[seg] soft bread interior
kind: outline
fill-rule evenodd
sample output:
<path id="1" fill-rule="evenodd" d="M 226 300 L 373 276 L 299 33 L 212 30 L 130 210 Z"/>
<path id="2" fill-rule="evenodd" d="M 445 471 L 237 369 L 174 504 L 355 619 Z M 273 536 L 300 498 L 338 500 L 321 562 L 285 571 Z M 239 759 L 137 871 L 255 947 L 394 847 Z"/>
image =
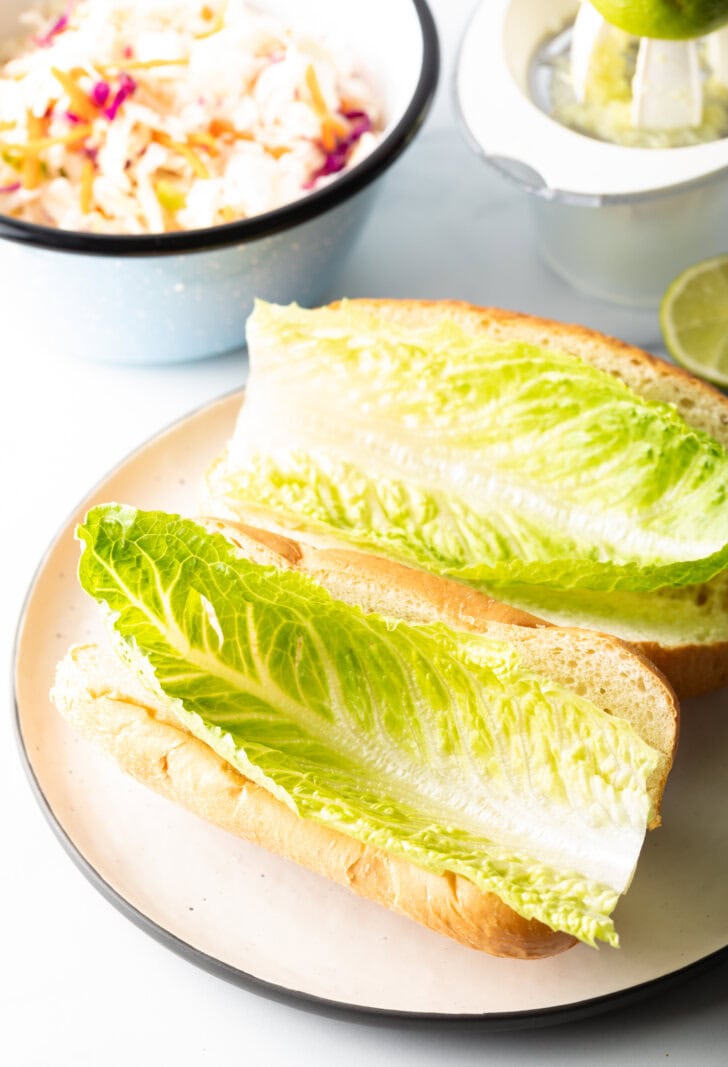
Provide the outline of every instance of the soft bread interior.
<path id="1" fill-rule="evenodd" d="M 163 796 L 217 826 L 281 856 L 298 863 L 471 948 L 502 957 L 533 959 L 554 956 L 576 943 L 570 935 L 552 930 L 538 921 L 523 919 L 494 895 L 479 891 L 470 881 L 456 874 L 434 874 L 315 822 L 301 818 L 264 789 L 242 776 L 201 741 L 186 732 L 166 709 L 105 646 L 81 645 L 72 648 L 58 666 L 53 698 L 59 710 L 78 733 L 106 750 L 122 770 Z"/>

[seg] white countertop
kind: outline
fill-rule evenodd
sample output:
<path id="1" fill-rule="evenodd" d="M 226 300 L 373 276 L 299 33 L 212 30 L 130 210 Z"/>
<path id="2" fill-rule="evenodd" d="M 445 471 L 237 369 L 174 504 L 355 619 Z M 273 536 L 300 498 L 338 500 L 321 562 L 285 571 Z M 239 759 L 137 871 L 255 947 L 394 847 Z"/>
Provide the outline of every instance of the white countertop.
<path id="1" fill-rule="evenodd" d="M 528 1032 L 494 1033 L 463 1026 L 381 1025 L 325 1018 L 267 1000 L 208 975 L 169 952 L 117 913 L 78 872 L 56 841 L 30 791 L 18 756 L 9 705 L 1 721 L 0 774 L 6 855 L 0 887 L 5 926 L 2 975 L 4 1012 L 0 1032 L 0 1060 L 14 1067 L 77 1067 L 248 1062 L 257 1064 L 465 1064 L 673 1064 L 724 1065 L 728 1043 L 728 964 L 629 1008 L 577 1023 Z M 655 315 L 622 311 L 581 297 L 545 270 L 531 249 L 528 213 L 519 193 L 479 162 L 452 124 L 451 71 L 458 40 L 471 6 L 466 0 L 433 0 L 445 58 L 437 103 L 422 135 L 383 182 L 379 204 L 331 295 L 456 297 L 583 322 L 654 349 L 660 339 Z M 0 392 L 0 426 L 4 472 L 3 586 L 0 619 L 8 669 L 15 625 L 31 576 L 54 532 L 84 493 L 130 449 L 182 414 L 242 384 L 245 374 L 244 355 L 235 354 L 189 365 L 142 369 L 54 361 L 52 353 L 25 350 L 22 336 L 3 336 L 5 386 Z"/>

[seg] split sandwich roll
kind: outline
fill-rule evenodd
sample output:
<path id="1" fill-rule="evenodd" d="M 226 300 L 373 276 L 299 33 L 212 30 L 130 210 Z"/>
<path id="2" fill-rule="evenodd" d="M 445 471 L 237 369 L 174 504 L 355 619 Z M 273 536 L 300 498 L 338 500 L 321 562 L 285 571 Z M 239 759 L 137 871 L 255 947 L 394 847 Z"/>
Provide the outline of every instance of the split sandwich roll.
<path id="1" fill-rule="evenodd" d="M 343 544 L 458 581 L 557 625 L 584 627 L 616 635 L 644 652 L 663 670 L 682 697 L 728 685 L 728 398 L 686 373 L 635 348 L 581 327 L 456 302 L 350 301 L 316 310 L 258 304 L 247 326 L 251 376 L 235 434 L 208 476 L 204 510 L 320 544 Z"/>
<path id="2" fill-rule="evenodd" d="M 59 665 L 53 700 L 76 729 L 108 750 L 124 771 L 211 822 L 321 873 L 470 947 L 503 956 L 533 958 L 554 955 L 577 941 L 618 943 L 611 913 L 631 880 L 647 826 L 655 825 L 677 738 L 678 704 L 665 678 L 643 657 L 611 637 L 547 626 L 462 585 L 352 551 L 315 549 L 265 531 L 109 505 L 92 510 L 81 527 L 80 584 L 100 605 L 109 622 L 110 647 L 78 646 Z"/>

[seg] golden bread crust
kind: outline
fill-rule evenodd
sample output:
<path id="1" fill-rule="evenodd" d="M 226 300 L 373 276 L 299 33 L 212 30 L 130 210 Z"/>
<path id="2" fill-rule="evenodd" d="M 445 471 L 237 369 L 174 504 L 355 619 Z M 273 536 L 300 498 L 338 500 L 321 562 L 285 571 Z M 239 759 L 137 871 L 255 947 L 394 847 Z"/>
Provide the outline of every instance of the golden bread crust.
<path id="1" fill-rule="evenodd" d="M 311 820 L 302 819 L 269 792 L 245 778 L 209 748 L 184 730 L 109 652 L 93 645 L 75 646 L 59 664 L 54 691 L 56 705 L 78 733 L 101 745 L 124 771 L 153 790 L 217 826 L 281 856 L 294 861 L 471 948 L 507 958 L 535 959 L 554 955 L 572 946 L 576 939 L 534 920 L 523 919 L 494 895 L 482 892 L 466 879 L 454 874 L 437 875 Z"/>

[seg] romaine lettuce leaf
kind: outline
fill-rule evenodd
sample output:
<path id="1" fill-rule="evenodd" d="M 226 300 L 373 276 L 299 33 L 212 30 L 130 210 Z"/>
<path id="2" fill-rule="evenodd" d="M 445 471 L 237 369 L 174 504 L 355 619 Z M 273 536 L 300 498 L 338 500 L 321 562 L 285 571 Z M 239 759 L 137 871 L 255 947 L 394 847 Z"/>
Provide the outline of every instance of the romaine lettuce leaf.
<path id="1" fill-rule="evenodd" d="M 332 532 L 356 545 L 481 587 L 497 581 L 571 588 L 643 591 L 706 581 L 728 567 L 728 453 L 710 436 L 690 428 L 672 406 L 642 399 L 614 377 L 569 354 L 518 342 L 498 342 L 469 334 L 451 321 L 432 328 L 403 327 L 349 305 L 310 311 L 258 303 L 248 325 L 251 372 L 248 394 L 227 459 L 211 476 L 211 492 L 234 512 L 250 505 L 273 509 L 302 529 Z"/>
<path id="2" fill-rule="evenodd" d="M 493 584 L 485 590 L 495 598 L 548 620 L 560 626 L 575 626 L 607 632 L 630 642 L 657 641 L 665 648 L 687 645 L 728 642 L 728 571 L 724 571 L 708 582 L 694 586 L 664 587 L 647 593 L 624 590 L 604 592 L 581 589 L 557 590 L 543 585 Z"/>
<path id="3" fill-rule="evenodd" d="M 441 624 L 408 625 L 340 603 L 303 575 L 252 564 L 225 538 L 177 516 L 109 504 L 92 510 L 77 532 L 83 546 L 79 572 L 82 587 L 106 609 L 116 648 L 188 728 L 238 769 L 298 812 L 436 872 L 453 871 L 497 895 L 518 912 L 592 943 L 598 938 L 618 943 L 610 915 L 635 866 L 650 813 L 646 781 L 660 758 L 628 724 L 521 665 L 513 647 L 483 636 L 454 631 Z"/>

